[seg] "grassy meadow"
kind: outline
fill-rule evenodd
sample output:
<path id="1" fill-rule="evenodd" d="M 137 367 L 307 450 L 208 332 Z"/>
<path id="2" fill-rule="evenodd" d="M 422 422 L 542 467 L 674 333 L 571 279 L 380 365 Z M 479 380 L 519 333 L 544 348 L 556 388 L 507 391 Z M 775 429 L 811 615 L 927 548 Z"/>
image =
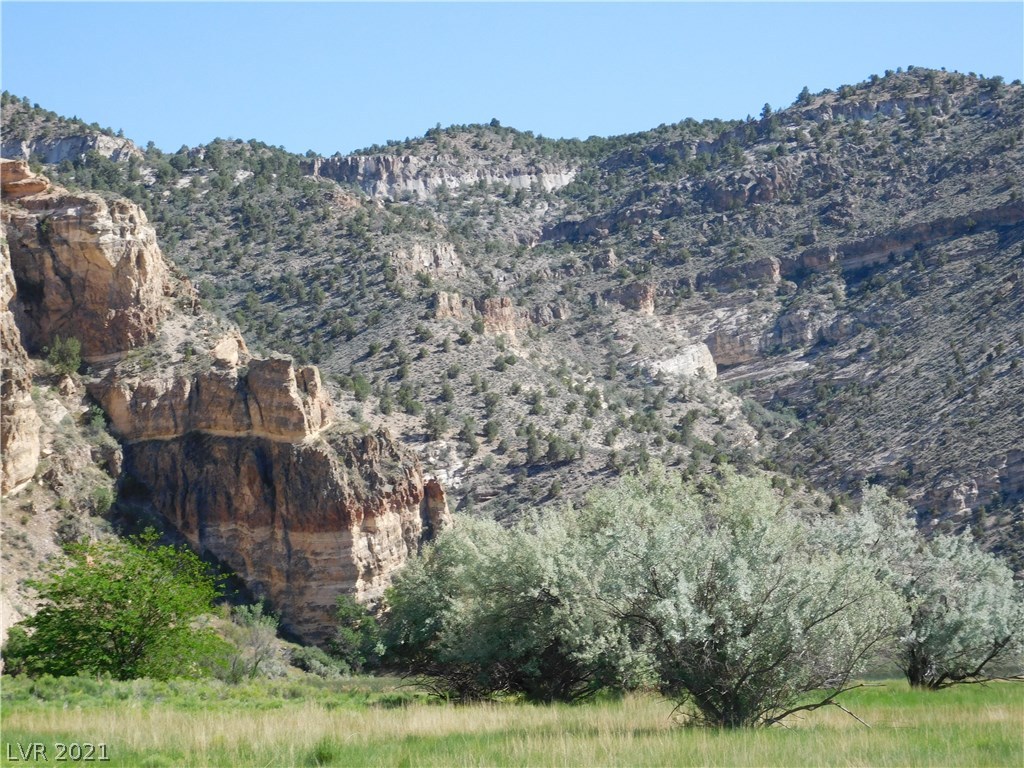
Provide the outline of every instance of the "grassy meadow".
<path id="1" fill-rule="evenodd" d="M 913 691 L 900 681 L 848 692 L 842 703 L 871 727 L 867 727 L 834 706 L 791 719 L 785 728 L 727 731 L 682 727 L 671 719 L 672 703 L 656 695 L 636 695 L 575 705 L 541 706 L 510 702 L 456 705 L 433 702 L 392 678 L 362 678 L 331 682 L 299 680 L 263 681 L 233 686 L 212 682 L 97 681 L 83 678 L 31 680 L 3 678 L 0 765 L 24 765 L 18 750 L 38 741 L 46 746 L 48 762 L 54 762 L 56 743 L 105 744 L 110 766 L 494 766 L 503 765 L 658 766 L 1022 766 L 1024 760 L 1024 686 L 1007 683 L 966 686 L 933 693 Z"/>

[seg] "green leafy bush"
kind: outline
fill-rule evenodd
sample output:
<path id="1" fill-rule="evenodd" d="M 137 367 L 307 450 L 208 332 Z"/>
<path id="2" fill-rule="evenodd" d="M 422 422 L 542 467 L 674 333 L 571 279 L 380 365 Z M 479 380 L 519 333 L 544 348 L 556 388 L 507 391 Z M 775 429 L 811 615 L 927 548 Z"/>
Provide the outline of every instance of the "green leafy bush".
<path id="1" fill-rule="evenodd" d="M 138 538 L 71 545 L 67 550 L 69 561 L 35 584 L 42 605 L 35 615 L 23 621 L 4 648 L 7 668 L 32 675 L 108 674 L 115 678 L 196 676 L 208 673 L 203 664 L 212 647 L 212 632 L 192 626 L 194 619 L 209 609 L 218 592 L 218 579 L 210 575 L 205 564 L 191 551 L 157 544 L 158 537 L 152 530 Z"/>
<path id="2" fill-rule="evenodd" d="M 353 672 L 357 673 L 379 666 L 381 653 L 379 625 L 371 612 L 349 595 L 339 595 L 336 602 L 336 614 L 337 626 L 334 636 L 329 643 L 329 649 L 332 655 Z"/>
<path id="3" fill-rule="evenodd" d="M 81 345 L 79 339 L 72 337 L 63 338 L 57 335 L 48 350 L 47 361 L 58 375 L 68 375 L 77 373 L 81 365 Z"/>

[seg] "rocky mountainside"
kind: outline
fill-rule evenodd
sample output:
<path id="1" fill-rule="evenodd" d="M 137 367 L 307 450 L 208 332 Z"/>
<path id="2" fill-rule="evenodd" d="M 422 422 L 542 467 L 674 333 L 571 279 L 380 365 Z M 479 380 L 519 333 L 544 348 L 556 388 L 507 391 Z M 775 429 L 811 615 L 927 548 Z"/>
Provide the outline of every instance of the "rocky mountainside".
<path id="1" fill-rule="evenodd" d="M 973 530 L 991 545 L 1019 559 L 1024 502 L 1024 207 L 1022 203 L 1024 96 L 1020 83 L 915 68 L 818 93 L 801 92 L 792 106 L 742 121 L 684 121 L 635 135 L 555 141 L 496 124 L 433 128 L 424 137 L 330 158 L 300 157 L 254 141 L 222 140 L 170 154 L 118 150 L 89 131 L 5 96 L 7 143 L 25 157 L 42 137 L 96 137 L 95 149 L 47 166 L 47 171 L 73 187 L 116 190 L 146 209 L 171 260 L 198 285 L 202 301 L 242 329 L 256 351 L 282 350 L 321 367 L 326 387 L 351 418 L 372 428 L 388 424 L 444 482 L 462 510 L 501 517 L 581 492 L 609 476 L 655 458 L 694 473 L 721 460 L 778 471 L 780 483 L 813 484 L 837 495 L 855 494 L 863 480 L 881 482 L 916 506 L 923 524 Z"/>
<path id="2" fill-rule="evenodd" d="M 330 636 L 335 598 L 344 591 L 368 602 L 379 598 L 392 573 L 449 519 L 443 490 L 387 432 L 367 433 L 338 418 L 315 366 L 295 367 L 290 357 L 252 357 L 241 336 L 202 312 L 191 285 L 164 261 L 144 211 L 122 198 L 71 192 L 30 171 L 25 162 L 3 160 L 3 317 L 4 558 L 5 620 L 15 620 L 30 609 L 31 596 L 17 576 L 31 573 L 59 542 L 102 533 L 102 525 L 81 526 L 91 516 L 160 519 L 169 529 L 238 576 L 254 595 L 268 598 L 289 630 L 311 642 Z M 31 358 L 71 336 L 89 367 L 84 378 L 55 379 L 44 362 Z M 17 524 L 38 534 L 50 527 L 50 541 L 41 544 L 16 528 L 11 509 L 23 511 Z M 43 417 L 63 435 L 41 449 Z M 119 500 L 96 504 L 97 491 L 116 483 Z M 47 507 L 71 513 L 54 518 Z"/>

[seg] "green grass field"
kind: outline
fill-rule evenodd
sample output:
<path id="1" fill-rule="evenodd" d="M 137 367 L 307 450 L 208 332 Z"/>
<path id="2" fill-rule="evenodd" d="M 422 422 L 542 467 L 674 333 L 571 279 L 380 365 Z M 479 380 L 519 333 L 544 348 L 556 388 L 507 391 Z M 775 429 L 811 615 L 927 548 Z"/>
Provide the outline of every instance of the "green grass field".
<path id="1" fill-rule="evenodd" d="M 434 703 L 390 678 L 363 678 L 338 682 L 278 681 L 232 686 L 211 682 L 99 682 L 81 678 L 33 681 L 3 678 L 0 765 L 30 765 L 19 757 L 35 743 L 44 744 L 48 763 L 55 763 L 59 743 L 104 745 L 109 766 L 491 766 L 506 765 L 655 766 L 1024 766 L 1024 686 L 1007 683 L 967 686 L 934 693 L 911 691 L 901 681 L 853 691 L 842 697 L 843 704 L 871 726 L 863 725 L 837 708 L 822 709 L 771 730 L 725 731 L 681 727 L 670 720 L 671 702 L 651 694 L 574 705 L 539 706 L 508 702 L 462 706 Z"/>

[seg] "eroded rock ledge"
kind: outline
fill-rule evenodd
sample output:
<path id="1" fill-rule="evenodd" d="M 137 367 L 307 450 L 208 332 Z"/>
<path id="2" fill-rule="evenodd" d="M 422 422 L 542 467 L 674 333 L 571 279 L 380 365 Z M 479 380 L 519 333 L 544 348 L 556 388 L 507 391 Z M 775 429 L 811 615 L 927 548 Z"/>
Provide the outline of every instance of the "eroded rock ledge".
<path id="1" fill-rule="evenodd" d="M 116 369 L 111 370 L 100 380 L 89 385 L 89 391 L 102 405 L 111 420 L 112 431 L 123 441 L 170 440 L 195 431 L 233 437 L 261 437 L 289 442 L 301 442 L 313 436 L 332 422 L 333 407 L 322 385 L 318 369 L 312 366 L 295 369 L 290 358 L 273 357 L 266 359 L 249 358 L 247 366 L 214 367 L 191 376 L 176 375 L 174 371 L 156 376 L 124 376 Z"/>
<path id="2" fill-rule="evenodd" d="M 479 162 L 467 168 L 466 163 L 448 155 L 439 155 L 430 159 L 409 155 L 391 155 L 379 154 L 324 158 L 318 157 L 305 162 L 302 170 L 308 174 L 358 186 L 371 197 L 394 199 L 409 194 L 424 198 L 434 195 L 440 188 L 453 189 L 482 182 L 490 184 L 506 184 L 515 189 L 528 189 L 535 185 L 546 191 L 556 190 L 572 182 L 576 174 L 575 169 L 546 164 L 505 162 L 497 163 Z"/>
<path id="3" fill-rule="evenodd" d="M 301 445 L 258 437 L 228 437 L 192 432 L 172 441 L 150 440 L 132 444 L 125 452 L 127 471 L 150 488 L 153 505 L 197 550 L 213 555 L 244 581 L 255 596 L 268 598 L 287 630 L 309 641 L 324 642 L 332 635 L 334 605 L 339 594 L 347 593 L 366 603 L 379 599 L 394 573 L 436 532 L 451 522 L 442 490 L 423 478 L 418 463 L 385 432 L 368 435 L 340 434 Z"/>

